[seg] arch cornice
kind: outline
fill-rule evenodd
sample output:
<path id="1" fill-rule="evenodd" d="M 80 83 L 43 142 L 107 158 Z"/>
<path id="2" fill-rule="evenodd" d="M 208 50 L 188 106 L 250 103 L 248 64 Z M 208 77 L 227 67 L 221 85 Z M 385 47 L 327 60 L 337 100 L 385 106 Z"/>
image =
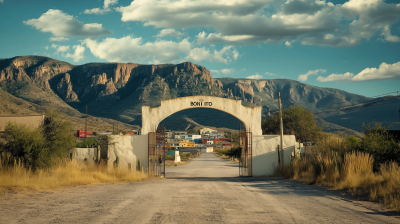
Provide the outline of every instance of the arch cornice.
<path id="1" fill-rule="evenodd" d="M 262 135 L 261 124 L 261 113 L 262 109 L 260 106 L 250 107 L 246 107 L 242 105 L 242 101 L 210 96 L 187 96 L 189 97 L 184 97 L 167 100 L 162 100 L 159 107 L 152 108 L 149 106 L 142 106 L 142 135 L 145 135 L 156 130 L 159 123 L 167 117 L 177 112 L 188 109 L 199 108 L 208 108 L 222 111 L 232 115 L 242 121 L 246 128 L 252 131 L 253 135 Z"/>

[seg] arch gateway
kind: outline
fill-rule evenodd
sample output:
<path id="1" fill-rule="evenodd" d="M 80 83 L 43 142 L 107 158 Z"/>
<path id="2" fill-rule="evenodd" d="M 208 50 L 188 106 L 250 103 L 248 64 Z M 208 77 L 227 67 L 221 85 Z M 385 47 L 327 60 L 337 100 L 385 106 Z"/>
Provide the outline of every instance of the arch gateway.
<path id="1" fill-rule="evenodd" d="M 108 150 L 109 164 L 112 164 L 119 156 L 119 166 L 122 167 L 126 166 L 133 170 L 137 167 L 139 160 L 144 172 L 149 173 L 149 156 L 151 156 L 151 145 L 157 144 L 155 133 L 158 127 L 159 123 L 169 116 L 177 112 L 188 109 L 199 108 L 208 108 L 222 111 L 232 115 L 241 121 L 244 125 L 246 130 L 245 135 L 245 143 L 246 147 L 250 145 L 249 163 L 244 163 L 250 169 L 249 176 L 253 176 L 272 175 L 275 167 L 278 165 L 278 146 L 280 143 L 280 135 L 262 135 L 261 123 L 262 117 L 262 109 L 260 106 L 250 107 L 243 106 L 241 100 L 235 100 L 210 96 L 191 96 L 166 100 L 162 100 L 159 107 L 152 108 L 148 106 L 142 106 L 142 128 L 141 135 L 125 136 L 113 136 L 112 145 L 110 145 Z M 291 154 L 295 148 L 296 141 L 294 135 L 284 135 L 283 140 L 283 150 L 282 159 L 285 164 L 290 162 L 290 158 Z"/>

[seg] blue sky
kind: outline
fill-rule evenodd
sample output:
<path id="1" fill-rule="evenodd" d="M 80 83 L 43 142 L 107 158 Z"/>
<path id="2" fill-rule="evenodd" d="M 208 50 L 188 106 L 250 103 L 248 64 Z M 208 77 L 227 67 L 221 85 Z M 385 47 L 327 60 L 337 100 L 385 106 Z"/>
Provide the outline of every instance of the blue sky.
<path id="1" fill-rule="evenodd" d="M 64 1 L 0 0 L 0 59 L 23 55 L 43 55 L 74 64 L 83 64 L 91 62 L 129 62 L 145 64 L 176 63 L 188 61 L 201 65 L 209 69 L 214 78 L 223 77 L 266 79 L 284 78 L 296 80 L 316 86 L 336 88 L 370 97 L 395 91 L 400 91 L 400 4 L 396 1 L 366 0 L 334 1 L 302 0 L 222 0 L 218 1 L 208 0 L 197 1 L 187 0 L 106 0 Z"/>

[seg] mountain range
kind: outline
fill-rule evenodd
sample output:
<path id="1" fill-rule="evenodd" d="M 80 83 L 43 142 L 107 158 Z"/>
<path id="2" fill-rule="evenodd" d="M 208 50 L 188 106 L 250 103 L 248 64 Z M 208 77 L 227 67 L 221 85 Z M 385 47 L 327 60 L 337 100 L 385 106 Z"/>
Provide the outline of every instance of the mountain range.
<path id="1" fill-rule="evenodd" d="M 213 78 L 208 70 L 204 67 L 188 62 L 177 64 L 146 65 L 133 63 L 90 63 L 82 65 L 74 65 L 47 57 L 37 56 L 20 56 L 0 60 L 0 101 L 3 106 L 0 110 L 0 114 L 20 114 L 39 113 L 50 106 L 57 109 L 68 119 L 72 121 L 77 129 L 82 127 L 85 112 L 88 107 L 89 125 L 93 130 L 110 130 L 113 124 L 124 130 L 141 128 L 141 105 L 148 105 L 154 107 L 159 106 L 161 100 L 194 95 L 207 95 L 242 100 L 242 104 L 246 106 L 263 106 L 263 116 L 268 116 L 278 110 L 277 93 L 281 92 L 283 108 L 287 108 L 291 105 L 300 105 L 315 113 L 314 117 L 318 125 L 324 124 L 324 130 L 330 132 L 341 132 L 347 135 L 360 135 L 359 131 L 363 122 L 368 123 L 374 121 L 399 121 L 399 96 L 389 96 L 377 98 L 371 98 L 332 88 L 322 88 L 287 79 L 252 80 L 248 79 L 222 78 Z M 207 126 L 230 129 L 237 129 L 239 121 L 231 115 L 216 110 L 199 108 L 179 112 L 168 117 L 163 122 L 168 128 L 177 130 Z"/>

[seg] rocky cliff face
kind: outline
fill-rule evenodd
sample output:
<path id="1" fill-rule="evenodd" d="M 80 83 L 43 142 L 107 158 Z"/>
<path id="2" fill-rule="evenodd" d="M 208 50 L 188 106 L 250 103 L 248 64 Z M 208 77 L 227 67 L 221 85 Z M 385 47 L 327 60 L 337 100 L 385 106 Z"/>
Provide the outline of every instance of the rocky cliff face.
<path id="1" fill-rule="evenodd" d="M 36 84 L 41 88 L 50 89 L 49 80 L 59 74 L 67 72 L 71 70 L 74 66 L 70 64 L 45 57 L 35 56 L 24 56 L 22 57 L 17 57 L 5 60 L 1 63 L 0 72 L 0 82 L 5 80 L 10 81 L 15 81 L 19 82 L 24 81 L 30 81 Z M 3 67 L 5 63 L 7 65 Z"/>

